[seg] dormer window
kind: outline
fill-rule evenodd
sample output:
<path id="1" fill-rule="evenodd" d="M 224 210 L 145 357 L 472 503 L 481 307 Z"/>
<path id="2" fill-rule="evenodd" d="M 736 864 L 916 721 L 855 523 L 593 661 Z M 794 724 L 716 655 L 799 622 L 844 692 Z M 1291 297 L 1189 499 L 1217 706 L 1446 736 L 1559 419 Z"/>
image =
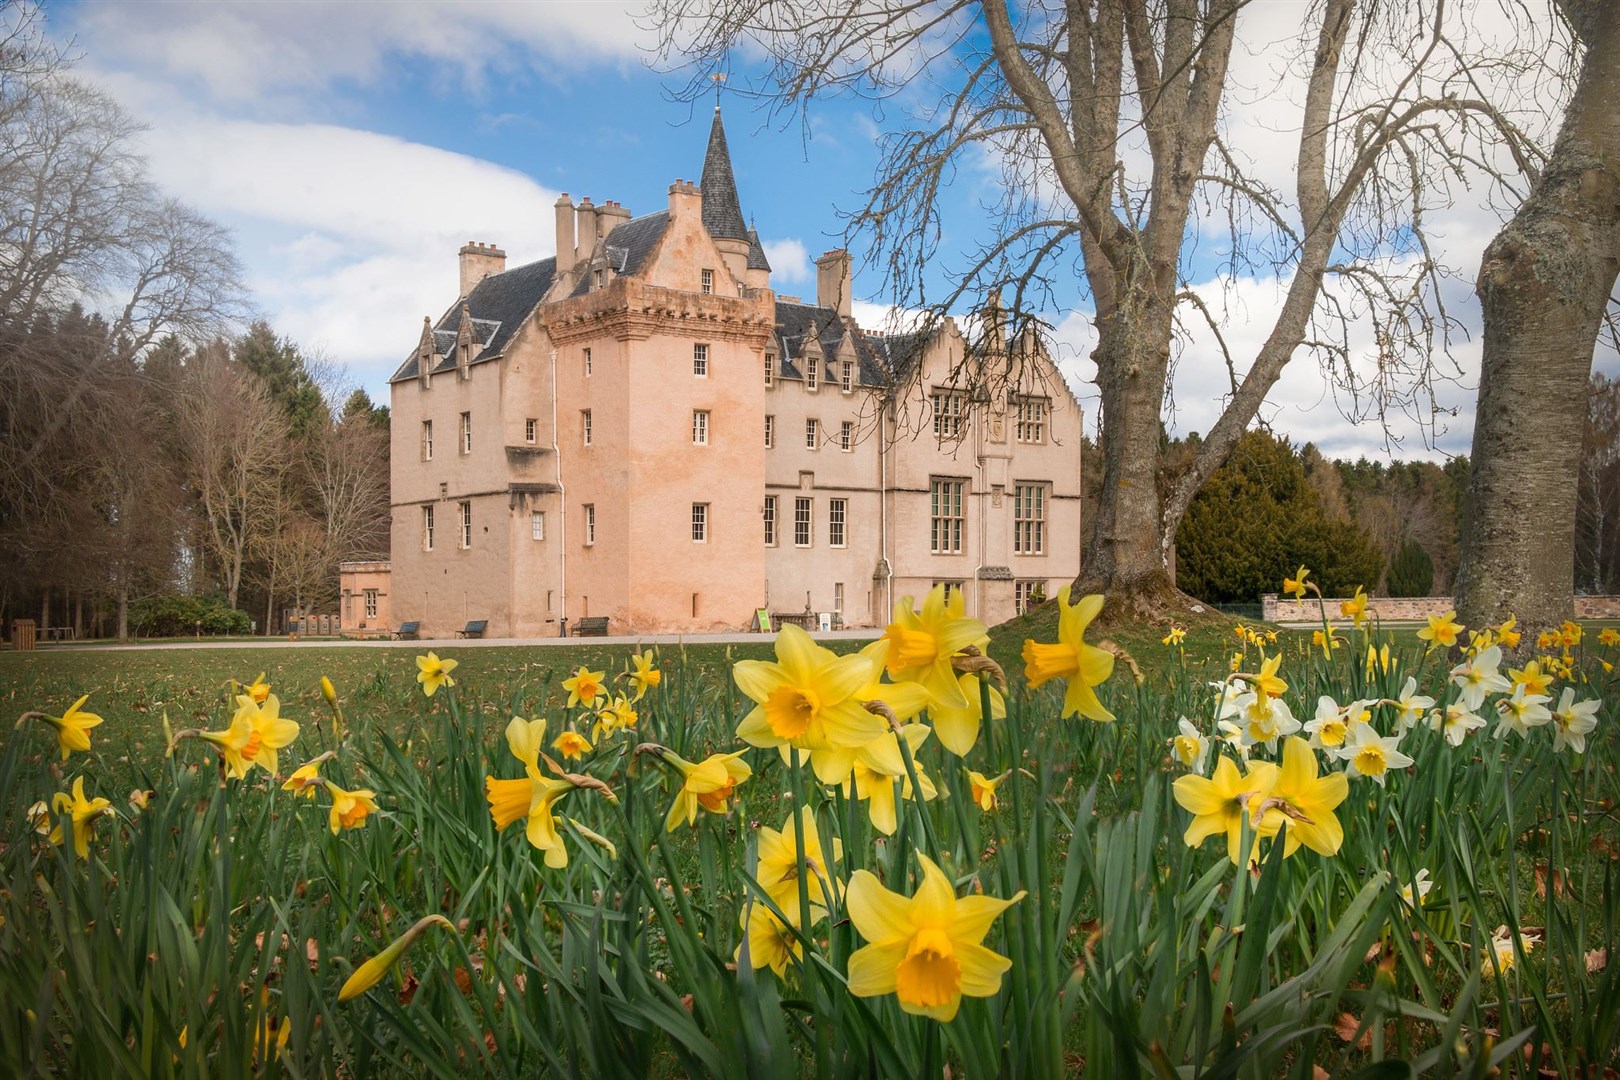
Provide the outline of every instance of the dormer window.
<path id="1" fill-rule="evenodd" d="M 606 286 L 606 273 L 605 269 L 596 269 L 593 274 L 594 289 L 599 290 Z"/>
<path id="2" fill-rule="evenodd" d="M 852 362 L 845 360 L 841 366 L 841 391 L 846 394 L 851 393 L 854 385 L 854 366 Z"/>
<path id="3" fill-rule="evenodd" d="M 700 290 L 703 295 L 712 295 L 714 291 L 714 271 L 711 269 L 703 269 L 701 272 L 701 281 Z"/>

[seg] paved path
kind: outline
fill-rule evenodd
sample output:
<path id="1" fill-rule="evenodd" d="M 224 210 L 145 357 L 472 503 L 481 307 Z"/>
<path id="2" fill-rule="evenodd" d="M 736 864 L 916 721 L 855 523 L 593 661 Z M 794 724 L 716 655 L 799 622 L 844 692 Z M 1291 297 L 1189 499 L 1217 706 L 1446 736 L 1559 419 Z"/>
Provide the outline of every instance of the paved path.
<path id="1" fill-rule="evenodd" d="M 186 639 L 170 641 L 133 643 L 43 644 L 36 650 L 41 653 L 63 654 L 91 651 L 187 650 L 202 649 L 230 650 L 274 648 L 289 649 L 312 648 L 409 649 L 418 651 L 494 647 L 542 647 L 594 645 L 614 646 L 749 643 L 768 643 L 773 636 L 754 632 L 717 634 L 652 634 L 633 636 L 501 639 L 427 639 L 416 641 L 323 639 L 290 641 L 282 638 L 217 641 Z M 870 628 L 811 633 L 818 641 L 861 641 L 874 639 L 882 633 L 881 629 Z"/>

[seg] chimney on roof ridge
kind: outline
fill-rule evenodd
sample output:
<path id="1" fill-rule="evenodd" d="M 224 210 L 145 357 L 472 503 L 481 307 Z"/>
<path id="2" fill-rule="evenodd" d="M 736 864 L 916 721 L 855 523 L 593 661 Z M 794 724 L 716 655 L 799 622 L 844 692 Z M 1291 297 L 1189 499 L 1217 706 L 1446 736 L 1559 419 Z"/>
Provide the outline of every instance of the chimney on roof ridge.
<path id="1" fill-rule="evenodd" d="M 841 318 L 850 317 L 852 312 L 852 259 L 845 249 L 833 249 L 817 258 L 817 302 L 819 306 L 834 309 Z"/>
<path id="2" fill-rule="evenodd" d="M 568 193 L 562 192 L 554 205 L 556 271 L 558 275 L 566 274 L 572 268 L 575 258 L 575 210 Z"/>
<path id="3" fill-rule="evenodd" d="M 589 196 L 584 196 L 577 207 L 576 225 L 577 233 L 576 263 L 588 259 L 595 251 L 597 236 L 597 221 L 598 207 L 593 204 Z"/>
<path id="4" fill-rule="evenodd" d="M 495 245 L 470 241 L 459 250 L 460 286 L 460 296 L 465 298 L 479 282 L 488 275 L 503 273 L 505 266 L 506 253 Z"/>

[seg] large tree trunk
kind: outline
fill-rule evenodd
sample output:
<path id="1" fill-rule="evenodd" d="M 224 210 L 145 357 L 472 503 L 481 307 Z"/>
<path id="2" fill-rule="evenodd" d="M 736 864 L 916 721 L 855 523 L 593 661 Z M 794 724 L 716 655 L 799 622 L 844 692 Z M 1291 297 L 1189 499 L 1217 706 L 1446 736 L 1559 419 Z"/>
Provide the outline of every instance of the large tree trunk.
<path id="1" fill-rule="evenodd" d="M 1484 313 L 1483 359 L 1472 452 L 1472 474 L 1456 600 L 1462 622 L 1479 627 L 1514 614 L 1532 631 L 1572 616 L 1575 517 L 1581 444 L 1596 337 L 1620 266 L 1620 5 L 1594 0 L 1572 14 L 1586 52 L 1581 77 L 1547 166 L 1516 215 L 1486 250 L 1477 286 Z"/>
<path id="2" fill-rule="evenodd" d="M 129 591 L 127 585 L 120 584 L 117 597 L 117 640 L 122 643 L 129 641 L 128 617 L 129 611 Z"/>

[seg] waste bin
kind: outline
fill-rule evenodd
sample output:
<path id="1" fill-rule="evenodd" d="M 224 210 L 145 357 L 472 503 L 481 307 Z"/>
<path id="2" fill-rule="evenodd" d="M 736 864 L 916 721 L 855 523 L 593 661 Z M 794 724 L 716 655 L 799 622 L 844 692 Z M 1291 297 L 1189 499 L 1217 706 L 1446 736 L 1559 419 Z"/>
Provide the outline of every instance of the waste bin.
<path id="1" fill-rule="evenodd" d="M 11 643 L 13 648 L 19 651 L 31 651 L 35 649 L 36 635 L 36 624 L 34 620 L 28 619 L 14 619 L 12 624 Z"/>

